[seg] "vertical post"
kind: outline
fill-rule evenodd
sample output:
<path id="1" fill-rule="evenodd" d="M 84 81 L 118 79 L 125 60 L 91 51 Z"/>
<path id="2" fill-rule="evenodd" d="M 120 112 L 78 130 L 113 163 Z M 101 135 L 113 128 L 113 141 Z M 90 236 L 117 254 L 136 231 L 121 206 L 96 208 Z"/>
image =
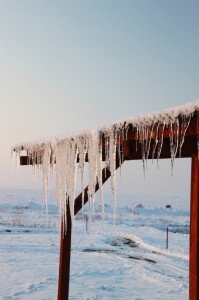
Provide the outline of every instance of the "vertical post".
<path id="1" fill-rule="evenodd" d="M 191 192 L 190 215 L 190 252 L 189 273 L 189 299 L 192 300 L 198 300 L 199 298 L 199 166 L 198 155 L 193 155 L 192 158 L 191 182 Z"/>
<path id="2" fill-rule="evenodd" d="M 166 238 L 166 249 L 168 249 L 168 227 L 167 225 Z"/>
<path id="3" fill-rule="evenodd" d="M 70 266 L 71 246 L 71 231 L 72 233 L 71 226 L 72 228 L 71 221 L 71 216 L 70 211 L 69 204 L 67 204 L 67 231 L 65 232 L 64 226 L 64 222 L 62 219 L 61 227 L 60 248 L 60 256 L 59 273 L 58 294 L 58 300 L 68 300 L 69 298 L 69 288 L 70 270 Z"/>

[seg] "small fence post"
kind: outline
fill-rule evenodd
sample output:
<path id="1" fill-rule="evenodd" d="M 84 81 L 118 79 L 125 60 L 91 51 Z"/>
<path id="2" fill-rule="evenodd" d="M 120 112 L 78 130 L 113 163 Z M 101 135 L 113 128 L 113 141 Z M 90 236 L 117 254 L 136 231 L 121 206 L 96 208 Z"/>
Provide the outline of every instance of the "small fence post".
<path id="1" fill-rule="evenodd" d="M 168 230 L 169 232 L 168 227 L 167 225 L 166 238 L 166 249 L 168 249 Z"/>

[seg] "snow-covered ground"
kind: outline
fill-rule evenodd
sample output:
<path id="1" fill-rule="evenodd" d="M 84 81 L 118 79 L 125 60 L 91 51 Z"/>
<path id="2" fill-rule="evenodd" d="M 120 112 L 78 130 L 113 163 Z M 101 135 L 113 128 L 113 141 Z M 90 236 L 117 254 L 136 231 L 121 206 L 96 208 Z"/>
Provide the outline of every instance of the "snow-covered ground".
<path id="1" fill-rule="evenodd" d="M 113 212 L 112 205 L 107 201 L 105 207 L 105 220 L 103 229 L 101 219 L 101 210 L 96 201 L 95 213 L 92 222 L 87 219 L 88 212 L 86 207 L 82 216 L 81 211 L 76 218 L 71 260 L 71 274 L 70 299 L 129 299 L 188 299 L 189 233 L 189 199 L 173 197 L 147 196 L 132 195 L 131 199 L 118 196 L 117 213 L 115 225 L 113 225 Z M 59 220 L 54 195 L 50 195 L 48 220 L 42 209 L 41 201 L 42 197 L 41 192 L 26 190 L 0 190 L 0 299 L 4 300 L 13 299 L 57 299 L 58 268 L 59 264 Z M 169 246 L 166 250 L 166 231 L 169 227 Z M 165 205 L 172 205 L 167 209 Z"/>

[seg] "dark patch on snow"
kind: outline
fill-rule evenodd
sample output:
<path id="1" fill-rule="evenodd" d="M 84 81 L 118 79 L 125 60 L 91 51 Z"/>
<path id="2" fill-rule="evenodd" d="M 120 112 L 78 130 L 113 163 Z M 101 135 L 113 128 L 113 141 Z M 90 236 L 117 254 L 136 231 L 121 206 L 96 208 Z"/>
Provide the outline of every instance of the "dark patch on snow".
<path id="1" fill-rule="evenodd" d="M 127 257 L 133 259 L 137 260 L 141 260 L 146 261 L 150 263 L 154 263 L 153 264 L 157 262 L 151 259 L 141 257 L 133 256 L 129 256 Z"/>
<path id="2" fill-rule="evenodd" d="M 145 258 L 142 259 L 150 263 L 155 263 L 157 262 L 151 259 Z"/>
<path id="3" fill-rule="evenodd" d="M 112 240 L 110 243 L 110 245 L 114 246 L 118 246 L 120 247 L 124 245 L 128 245 L 130 247 L 134 247 L 132 248 L 138 247 L 138 244 L 134 241 L 128 238 L 117 238 L 116 240 Z"/>
<path id="4" fill-rule="evenodd" d="M 127 238 L 123 238 L 122 240 L 123 244 L 128 245 L 131 247 L 138 247 L 138 246 L 135 241 L 132 240 Z"/>
<path id="5" fill-rule="evenodd" d="M 158 255 L 162 255 L 163 254 L 155 251 L 152 251 L 150 252 Z"/>
<path id="6" fill-rule="evenodd" d="M 176 233 L 189 234 L 190 232 L 190 226 L 188 225 L 169 225 L 169 232 Z"/>
<path id="7" fill-rule="evenodd" d="M 164 207 L 167 208 L 171 209 L 173 207 L 169 204 Z"/>
<path id="8" fill-rule="evenodd" d="M 129 256 L 127 257 L 133 259 L 137 260 L 141 260 L 141 258 L 139 257 L 133 256 Z"/>
<path id="9" fill-rule="evenodd" d="M 13 232 L 9 229 L 6 229 L 5 232 Z"/>
<path id="10" fill-rule="evenodd" d="M 84 249 L 83 252 L 91 252 L 106 253 L 115 253 L 116 251 L 115 250 L 105 249 Z"/>
<path id="11" fill-rule="evenodd" d="M 157 224 L 156 227 L 156 229 L 158 229 L 162 231 L 166 232 L 168 226 L 168 228 L 169 232 L 176 233 L 185 234 L 189 234 L 190 232 L 190 226 L 188 224 L 184 225 L 178 224 Z M 156 226 L 152 226 L 150 227 L 154 227 Z"/>

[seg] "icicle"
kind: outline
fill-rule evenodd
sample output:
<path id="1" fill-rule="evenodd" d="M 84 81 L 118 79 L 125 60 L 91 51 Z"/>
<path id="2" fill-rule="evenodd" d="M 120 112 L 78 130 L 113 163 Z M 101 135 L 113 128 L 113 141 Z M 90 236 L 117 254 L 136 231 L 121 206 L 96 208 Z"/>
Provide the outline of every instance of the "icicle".
<path id="1" fill-rule="evenodd" d="M 94 212 L 94 208 L 95 192 L 95 186 L 97 182 L 97 166 L 96 155 L 98 147 L 98 142 L 97 135 L 96 131 L 92 131 L 89 135 L 88 142 L 88 152 L 89 170 L 89 176 L 88 193 L 89 199 L 90 213 L 90 217 L 92 217 Z"/>
<path id="2" fill-rule="evenodd" d="M 78 143 L 78 147 L 79 161 L 79 167 L 81 175 L 81 179 L 82 193 L 82 214 L 84 214 L 84 174 L 85 164 L 85 160 L 87 145 L 85 143 L 85 137 L 81 136 Z"/>
<path id="3" fill-rule="evenodd" d="M 43 185 L 44 201 L 45 207 L 47 213 L 48 207 L 47 201 L 48 197 L 48 189 L 50 173 L 50 163 L 51 153 L 51 149 L 49 145 L 45 145 L 42 164 L 43 181 Z"/>
<path id="4" fill-rule="evenodd" d="M 28 152 L 28 164 L 31 164 L 32 162 L 32 177 L 34 182 L 36 180 L 37 170 L 38 170 L 37 168 L 37 164 L 35 163 L 34 156 L 33 158 L 34 153 L 30 152 Z"/>
<path id="5" fill-rule="evenodd" d="M 63 147 L 64 141 L 63 141 L 59 143 L 58 143 L 56 147 L 56 185 L 56 196 L 58 204 L 60 214 L 61 218 L 65 212 L 62 199 L 62 192 L 64 189 L 65 195 L 65 201 L 66 199 L 66 191 L 65 180 L 64 181 L 62 186 L 62 176 L 64 175 L 62 170 L 63 164 L 64 162 L 62 157 L 63 155 Z M 63 178 L 65 179 L 65 177 Z M 66 203 L 65 204 L 66 206 Z"/>
<path id="6" fill-rule="evenodd" d="M 179 120 L 177 117 L 175 124 L 174 122 L 175 133 L 174 138 L 175 136 L 175 154 L 174 152 L 175 156 L 176 157 L 178 149 L 179 141 Z"/>
<path id="7" fill-rule="evenodd" d="M 110 142 L 109 155 L 110 166 L 111 178 L 111 187 L 114 199 L 114 205 L 113 209 L 114 213 L 114 223 L 115 225 L 116 211 L 116 135 L 114 127 L 110 133 L 110 137 L 109 144 Z"/>
<path id="8" fill-rule="evenodd" d="M 169 129 L 170 145 L 171 161 L 171 169 L 173 173 L 173 169 L 174 155 L 174 149 L 173 134 L 173 124 L 170 120 Z"/>
<path id="9" fill-rule="evenodd" d="M 120 159 L 121 163 L 121 165 L 124 161 L 124 148 L 123 144 L 124 140 L 124 127 L 123 127 L 120 132 L 120 136 L 121 136 L 120 138 L 121 142 L 121 150 L 120 154 L 121 160 Z M 121 171 L 121 168 L 120 169 Z"/>
<path id="10" fill-rule="evenodd" d="M 153 136 L 154 124 L 153 124 L 150 130 L 150 139 L 149 137 L 148 143 L 146 149 L 146 161 L 147 163 L 148 159 L 150 151 L 151 144 L 151 140 Z"/>
<path id="11" fill-rule="evenodd" d="M 67 192 L 69 200 L 70 213 L 71 215 L 72 227 L 75 227 L 74 207 L 75 196 L 76 184 L 76 175 L 77 157 L 77 150 L 76 143 L 73 141 L 72 141 L 70 150 L 71 150 L 69 155 L 70 158 L 69 163 L 70 161 L 69 167 L 69 171 L 67 175 Z"/>
<path id="12" fill-rule="evenodd" d="M 18 174 L 18 168 L 20 164 L 20 152 L 18 152 L 14 149 L 13 148 L 11 152 L 12 166 L 12 174 L 14 174 L 14 168 L 16 168 Z"/>
<path id="13" fill-rule="evenodd" d="M 124 135 L 124 131 L 128 130 L 127 129 L 127 125 L 126 125 L 122 127 L 122 132 L 121 130 L 122 138 L 123 142 L 125 140 Z"/>
<path id="14" fill-rule="evenodd" d="M 161 153 L 163 143 L 164 133 L 165 125 L 165 121 L 163 121 L 163 125 L 161 129 L 162 133 L 161 131 L 161 136 L 158 142 L 157 157 L 157 162 L 159 168 L 159 160 Z"/>
<path id="15" fill-rule="evenodd" d="M 145 126 L 145 165 L 147 170 L 148 166 L 147 155 L 149 140 L 149 130 L 148 126 Z"/>
<path id="16" fill-rule="evenodd" d="M 126 141 L 128 139 L 128 135 L 129 125 L 128 125 L 124 128 L 126 129 L 125 132 L 126 130 L 125 134 L 126 132 L 125 136 Z"/>
<path id="17" fill-rule="evenodd" d="M 96 154 L 97 158 L 97 180 L 99 187 L 100 198 L 101 208 L 102 224 L 103 227 L 104 223 L 104 203 L 102 187 L 102 142 L 101 135 L 99 135 L 99 142 Z"/>
<path id="18" fill-rule="evenodd" d="M 139 138 L 139 128 L 140 127 L 136 126 L 136 153 L 137 151 L 137 145 Z"/>
<path id="19" fill-rule="evenodd" d="M 154 143 L 152 151 L 152 162 L 153 162 L 155 154 L 156 149 L 158 142 L 159 129 L 159 125 L 160 125 L 158 121 L 158 124 L 156 126 L 156 135 L 154 141 Z"/>
<path id="20" fill-rule="evenodd" d="M 179 130 L 179 122 L 178 117 L 175 122 L 172 122 L 170 119 L 169 133 L 170 141 L 170 145 L 171 161 L 171 169 L 173 174 L 173 170 L 174 162 L 177 152 L 178 148 Z"/>
<path id="21" fill-rule="evenodd" d="M 145 176 L 146 167 L 145 164 L 145 126 L 141 126 L 139 129 L 140 137 L 141 148 L 142 160 L 143 166 L 144 178 Z"/>
<path id="22" fill-rule="evenodd" d="M 181 157 L 181 150 L 183 145 L 186 132 L 188 127 L 190 123 L 191 117 L 191 115 L 187 117 L 186 116 L 182 116 L 182 118 L 180 130 L 181 133 L 179 145 L 179 157 Z"/>
<path id="23" fill-rule="evenodd" d="M 107 132 L 105 130 L 104 134 L 105 148 L 105 168 L 109 168 L 108 167 L 109 163 L 109 155 L 108 157 L 109 153 L 109 136 Z M 106 173 L 106 169 L 105 170 Z"/>
<path id="24" fill-rule="evenodd" d="M 121 136 L 120 130 L 116 132 L 117 137 L 116 138 L 118 142 L 116 145 L 117 154 L 119 162 L 120 170 L 121 168 L 121 158 L 120 143 L 120 134 Z"/>
<path id="25" fill-rule="evenodd" d="M 116 150 L 119 163 L 120 175 L 121 178 L 121 167 L 124 160 L 123 151 L 123 140 L 121 140 L 122 134 L 122 132 L 120 128 L 116 133 Z"/>

